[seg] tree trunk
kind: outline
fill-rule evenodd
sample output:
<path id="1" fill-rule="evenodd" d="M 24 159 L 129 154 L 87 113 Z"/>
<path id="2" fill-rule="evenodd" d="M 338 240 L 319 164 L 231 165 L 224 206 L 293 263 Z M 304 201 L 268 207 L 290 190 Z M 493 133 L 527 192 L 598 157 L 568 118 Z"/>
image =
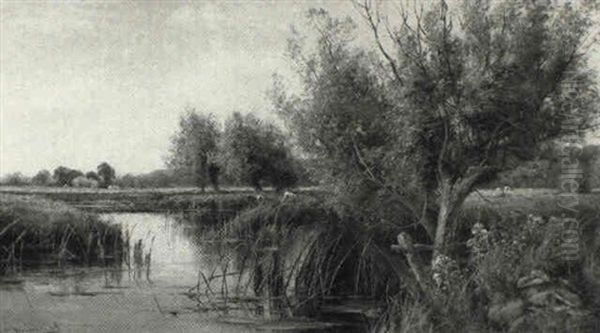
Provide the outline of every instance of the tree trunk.
<path id="1" fill-rule="evenodd" d="M 204 193 L 206 188 L 207 182 L 207 177 L 206 175 L 207 171 L 206 164 L 202 162 L 201 161 L 199 170 L 197 170 L 197 181 L 198 185 L 201 189 L 202 193 Z"/>
<path id="2" fill-rule="evenodd" d="M 432 259 L 432 264 L 436 257 L 446 252 L 446 234 L 448 227 L 456 213 L 462 205 L 467 197 L 472 191 L 475 185 L 487 170 L 485 169 L 478 169 L 457 180 L 453 181 L 445 177 L 441 177 L 439 205 L 439 209 L 437 217 L 437 222 L 434 239 L 434 249 Z"/>
<path id="3" fill-rule="evenodd" d="M 445 239 L 446 231 L 450 216 L 455 207 L 452 207 L 453 204 L 451 187 L 448 183 L 442 185 L 442 189 L 440 199 L 437 221 L 434 238 L 434 249 L 432 259 L 432 263 L 436 257 L 445 252 Z"/>
<path id="4" fill-rule="evenodd" d="M 473 170 L 464 177 L 456 180 L 452 180 L 448 177 L 441 176 L 440 179 L 437 217 L 427 218 L 426 205 L 420 222 L 427 230 L 433 240 L 433 253 L 430 264 L 432 269 L 437 258 L 441 255 L 447 255 L 447 243 L 446 236 L 447 230 L 455 215 L 475 185 L 489 169 L 485 168 L 478 168 Z M 435 298 L 430 291 L 430 285 L 432 285 L 433 276 L 426 274 L 427 270 L 424 263 L 420 262 L 414 252 L 415 246 L 413 246 L 411 237 L 404 233 L 398 234 L 398 244 L 391 246 L 393 250 L 401 251 L 406 255 L 408 263 L 418 283 L 425 295 L 431 296 L 435 304 Z"/>

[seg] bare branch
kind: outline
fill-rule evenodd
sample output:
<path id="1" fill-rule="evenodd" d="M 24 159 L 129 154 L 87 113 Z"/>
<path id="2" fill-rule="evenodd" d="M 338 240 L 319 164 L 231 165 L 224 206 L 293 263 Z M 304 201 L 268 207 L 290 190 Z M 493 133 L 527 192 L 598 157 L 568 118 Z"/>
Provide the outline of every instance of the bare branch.
<path id="1" fill-rule="evenodd" d="M 426 214 L 427 203 L 427 199 L 426 199 L 422 210 L 421 217 L 412 204 L 410 204 L 404 196 L 385 183 L 385 181 L 376 176 L 372 171 L 372 170 L 365 160 L 363 158 L 361 154 L 354 138 L 353 139 L 353 147 L 356 156 L 359 162 L 364 169 L 365 173 L 368 177 L 368 179 L 387 191 L 399 200 L 399 201 L 404 207 L 408 208 L 410 212 L 418 223 L 422 225 L 430 236 L 433 236 L 433 227 L 427 223 Z"/>
<path id="2" fill-rule="evenodd" d="M 397 67 L 396 61 L 395 61 L 385 48 L 380 38 L 378 26 L 381 20 L 378 13 L 373 13 L 371 8 L 370 1 L 364 0 L 364 4 L 356 4 L 363 12 L 362 16 L 366 18 L 367 22 L 368 22 L 376 42 L 378 48 L 381 53 L 385 58 L 389 64 L 392 70 L 394 76 L 400 85 L 404 85 L 404 80 L 403 80 Z"/>

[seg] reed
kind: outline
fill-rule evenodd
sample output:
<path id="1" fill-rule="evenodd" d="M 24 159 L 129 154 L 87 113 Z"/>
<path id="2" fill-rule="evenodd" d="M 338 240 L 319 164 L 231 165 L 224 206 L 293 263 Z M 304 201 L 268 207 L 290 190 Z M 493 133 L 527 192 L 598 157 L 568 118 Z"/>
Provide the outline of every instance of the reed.
<path id="1" fill-rule="evenodd" d="M 30 196 L 17 196 L 5 194 L 0 194 L 0 260 L 2 260 L 2 273 L 13 272 L 24 267 L 40 265 L 62 265 L 72 263 L 91 265 L 106 264 L 120 260 L 121 249 L 123 244 L 120 227 L 103 221 L 95 215 L 86 213 L 68 206 L 63 203 Z"/>
<path id="2" fill-rule="evenodd" d="M 392 243 L 393 234 L 384 226 L 370 226 L 360 221 L 342 217 L 322 200 L 307 196 L 300 195 L 290 200 L 267 200 L 254 207 L 241 212 L 237 217 L 213 229 L 205 237 L 210 240 L 204 248 L 209 251 L 208 256 L 227 261 L 228 272 L 222 272 L 221 276 L 234 272 L 237 276 L 234 288 L 225 288 L 231 297 L 250 297 L 263 302 L 261 307 L 265 315 L 269 312 L 274 317 L 283 317 L 316 314 L 325 298 L 333 296 L 343 297 L 347 296 L 383 299 L 399 290 L 404 264 L 400 256 L 392 254 L 388 245 Z M 209 282 L 201 282 L 206 288 Z M 211 280 L 210 276 L 201 280 Z"/>

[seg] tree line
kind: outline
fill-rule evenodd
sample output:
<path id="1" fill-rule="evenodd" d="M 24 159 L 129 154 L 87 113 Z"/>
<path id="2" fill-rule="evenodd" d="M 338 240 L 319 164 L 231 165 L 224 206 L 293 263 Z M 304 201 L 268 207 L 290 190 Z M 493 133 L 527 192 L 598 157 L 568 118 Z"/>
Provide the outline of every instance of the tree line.
<path id="1" fill-rule="evenodd" d="M 210 113 L 200 113 L 193 109 L 188 109 L 180 118 L 178 131 L 171 139 L 171 146 L 167 164 L 174 174 L 182 178 L 186 178 L 203 191 L 210 185 L 218 192 L 222 177 L 230 184 L 249 186 L 260 192 L 264 186 L 270 186 L 277 190 L 293 187 L 303 178 L 303 168 L 300 161 L 294 156 L 283 132 L 277 127 L 270 123 L 260 119 L 251 113 L 244 115 L 238 112 L 233 113 L 223 124 L 218 123 L 214 115 Z"/>
<path id="2" fill-rule="evenodd" d="M 44 169 L 30 179 L 19 173 L 9 175 L 1 182 L 6 185 L 20 185 L 94 187 L 107 188 L 113 185 L 121 187 L 147 187 L 196 186 L 204 192 L 209 185 L 218 192 L 222 183 L 231 186 L 249 186 L 260 192 L 266 185 L 278 191 L 295 186 L 300 183 L 307 184 L 311 182 L 303 161 L 293 155 L 289 143 L 281 129 L 251 114 L 234 113 L 221 125 L 213 114 L 209 113 L 204 114 L 190 108 L 180 117 L 178 131 L 172 136 L 169 153 L 166 163 L 168 168 L 139 175 L 126 174 L 117 178 L 114 168 L 105 162 L 98 165 L 97 170 L 84 173 L 79 170 L 61 166 L 57 167 L 52 174 Z"/>
<path id="3" fill-rule="evenodd" d="M 1 183 L 4 185 L 21 186 L 26 185 L 47 186 L 68 187 L 79 187 L 102 188 L 107 188 L 114 184 L 116 177 L 115 169 L 111 165 L 106 162 L 102 162 L 97 167 L 95 171 L 89 171 L 84 174 L 82 171 L 64 166 L 60 166 L 54 169 L 52 173 L 47 170 L 41 170 L 34 176 L 29 178 L 18 172 L 7 175 L 3 178 Z"/>

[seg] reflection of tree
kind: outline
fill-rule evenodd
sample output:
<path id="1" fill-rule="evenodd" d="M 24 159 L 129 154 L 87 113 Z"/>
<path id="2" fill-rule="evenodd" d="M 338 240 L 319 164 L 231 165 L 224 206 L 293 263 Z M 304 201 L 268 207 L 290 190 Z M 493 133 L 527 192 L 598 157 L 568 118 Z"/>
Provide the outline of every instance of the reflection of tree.
<path id="1" fill-rule="evenodd" d="M 104 270 L 105 282 L 105 288 L 120 288 L 122 284 L 123 273 L 123 269 L 119 266 L 114 266 L 116 267 L 106 267 L 105 272 Z"/>
<path id="2" fill-rule="evenodd" d="M 143 263 L 144 265 L 143 258 L 143 243 L 141 239 L 135 243 L 134 248 L 133 256 L 134 262 L 134 278 L 137 279 L 141 279 L 142 273 Z"/>

